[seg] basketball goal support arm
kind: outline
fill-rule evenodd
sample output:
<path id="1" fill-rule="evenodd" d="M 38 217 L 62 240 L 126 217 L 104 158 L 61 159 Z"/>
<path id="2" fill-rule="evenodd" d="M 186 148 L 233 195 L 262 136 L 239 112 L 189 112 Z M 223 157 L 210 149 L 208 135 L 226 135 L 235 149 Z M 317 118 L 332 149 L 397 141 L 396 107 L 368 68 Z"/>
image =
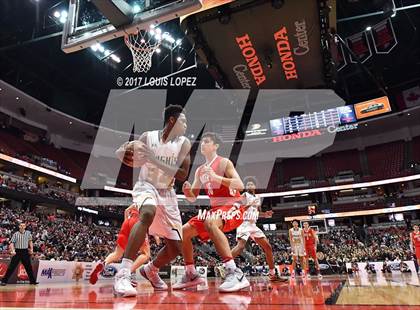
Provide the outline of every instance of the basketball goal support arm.
<path id="1" fill-rule="evenodd" d="M 122 26 L 127 25 L 133 22 L 134 16 L 131 6 L 126 2 L 122 0 L 90 0 L 111 23 L 116 29 Z"/>
<path id="2" fill-rule="evenodd" d="M 375 83 L 378 89 L 382 92 L 384 96 L 388 96 L 387 92 L 383 86 L 367 67 L 361 62 L 359 57 L 354 53 L 346 43 L 337 33 L 333 33 L 332 35 L 335 42 L 340 43 L 346 51 L 347 52 L 355 59 L 357 63 L 365 74 Z"/>

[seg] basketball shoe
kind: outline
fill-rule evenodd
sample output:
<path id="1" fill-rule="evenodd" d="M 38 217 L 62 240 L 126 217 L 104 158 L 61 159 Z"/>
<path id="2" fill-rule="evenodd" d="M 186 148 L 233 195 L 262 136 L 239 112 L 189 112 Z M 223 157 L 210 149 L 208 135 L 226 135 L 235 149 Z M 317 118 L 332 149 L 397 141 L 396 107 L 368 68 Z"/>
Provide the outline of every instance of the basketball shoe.
<path id="1" fill-rule="evenodd" d="M 238 267 L 234 270 L 226 269 L 226 278 L 224 282 L 220 285 L 219 290 L 221 292 L 234 292 L 249 287 L 250 285 L 249 281 L 246 278 L 243 272 Z"/>
<path id="2" fill-rule="evenodd" d="M 151 262 L 145 266 L 142 266 L 139 270 L 140 274 L 151 283 L 151 284 L 155 290 L 162 291 L 168 290 L 168 286 L 167 285 L 160 277 L 158 273 L 158 269 L 156 267 L 152 266 L 151 267 L 152 263 Z"/>
<path id="3" fill-rule="evenodd" d="M 200 276 L 197 272 L 193 273 L 190 273 L 186 272 L 181 279 L 181 280 L 174 284 L 172 287 L 174 290 L 178 290 L 191 287 L 197 286 L 205 283 L 205 279 Z"/>
<path id="4" fill-rule="evenodd" d="M 95 268 L 92 272 L 89 279 L 90 284 L 94 285 L 97 282 L 99 273 L 103 271 L 104 267 L 104 263 L 103 262 L 99 262 L 95 267 Z"/>
<path id="5" fill-rule="evenodd" d="M 135 296 L 137 295 L 137 291 L 131 284 L 131 274 L 129 269 L 127 268 L 121 268 L 117 273 L 115 277 L 114 287 L 114 295 L 121 297 L 130 297 Z"/>

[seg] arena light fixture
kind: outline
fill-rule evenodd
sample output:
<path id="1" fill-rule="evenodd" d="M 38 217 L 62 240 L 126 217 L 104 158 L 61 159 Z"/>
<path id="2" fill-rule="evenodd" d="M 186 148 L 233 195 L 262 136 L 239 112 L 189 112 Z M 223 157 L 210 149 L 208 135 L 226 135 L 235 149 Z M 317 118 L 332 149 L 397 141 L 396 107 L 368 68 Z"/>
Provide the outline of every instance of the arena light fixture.
<path id="1" fill-rule="evenodd" d="M 367 210 L 357 211 L 353 211 L 333 213 L 325 214 L 319 214 L 312 216 L 297 216 L 285 217 L 284 221 L 290 221 L 295 219 L 300 221 L 305 220 L 309 220 L 314 219 L 318 220 L 334 218 L 352 217 L 357 216 L 364 216 L 382 214 L 387 214 L 401 212 L 413 211 L 420 210 L 420 205 L 411 205 L 409 206 L 387 208 Z"/>
<path id="2" fill-rule="evenodd" d="M 121 61 L 121 60 L 117 55 L 113 54 L 109 57 L 111 57 L 111 59 L 117 63 L 120 63 Z"/>
<path id="3" fill-rule="evenodd" d="M 136 14 L 140 12 L 141 10 L 141 9 L 140 5 L 136 4 L 134 5 L 132 10 L 134 14 Z"/>
<path id="4" fill-rule="evenodd" d="M 10 162 L 23 167 L 37 171 L 38 171 L 45 174 L 51 175 L 57 178 L 61 179 L 74 183 L 76 183 L 77 180 L 75 178 L 71 177 L 58 173 L 55 171 L 38 166 L 19 159 L 0 153 L 0 159 L 5 161 Z"/>
<path id="5" fill-rule="evenodd" d="M 372 27 L 371 26 L 367 26 L 366 29 L 366 31 L 371 31 Z"/>
<path id="6" fill-rule="evenodd" d="M 357 189 L 362 188 L 375 187 L 381 185 L 397 183 L 406 182 L 417 180 L 420 180 L 420 174 L 396 178 L 380 180 L 376 181 L 343 185 L 332 186 L 326 187 L 322 187 L 300 190 L 287 191 L 283 192 L 261 193 L 260 197 L 264 198 L 271 197 L 277 197 L 292 198 L 296 195 L 318 193 L 332 191 L 337 191 L 349 189 Z M 131 190 L 128 190 L 109 186 L 105 186 L 103 190 L 131 194 Z M 199 195 L 198 198 L 201 199 L 208 199 L 207 195 Z M 185 198 L 185 195 L 177 195 L 178 198 Z"/>
<path id="7" fill-rule="evenodd" d="M 99 44 L 94 44 L 96 45 L 93 45 L 90 47 L 92 51 L 93 50 L 95 52 L 98 50 Z"/>
<path id="8" fill-rule="evenodd" d="M 162 34 L 157 32 L 155 34 L 155 39 L 159 41 L 162 40 Z"/>

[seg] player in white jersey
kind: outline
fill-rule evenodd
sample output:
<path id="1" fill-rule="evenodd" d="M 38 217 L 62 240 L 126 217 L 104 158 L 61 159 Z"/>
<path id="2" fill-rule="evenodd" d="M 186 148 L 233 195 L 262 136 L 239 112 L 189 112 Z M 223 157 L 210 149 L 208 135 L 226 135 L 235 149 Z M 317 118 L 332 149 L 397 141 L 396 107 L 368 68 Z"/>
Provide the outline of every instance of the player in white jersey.
<path id="1" fill-rule="evenodd" d="M 299 258 L 302 270 L 302 276 L 305 277 L 305 272 L 306 268 L 305 263 L 305 259 L 306 255 L 304 243 L 304 235 L 303 230 L 299 227 L 299 223 L 297 220 L 293 220 L 292 223 L 293 227 L 289 231 L 289 238 L 292 252 L 293 260 L 292 266 L 293 270 L 291 275 L 293 279 L 295 276 L 296 265 Z"/>
<path id="2" fill-rule="evenodd" d="M 191 145 L 189 140 L 184 136 L 187 122 L 183 108 L 179 106 L 170 105 L 164 110 L 164 130 L 151 131 L 143 133 L 139 140 L 122 145 L 117 152 L 118 157 L 127 165 L 133 167 L 138 159 L 145 161 L 141 169 L 139 179 L 133 189 L 133 201 L 140 210 L 140 220 L 131 230 L 121 267 L 115 278 L 114 289 L 115 295 L 124 297 L 136 296 L 137 291 L 130 283 L 130 268 L 140 246 L 145 240 L 148 233 L 165 239 L 165 245 L 151 262 L 140 268 L 140 274 L 150 281 L 155 290 L 167 290 L 168 286 L 158 275 L 159 268 L 168 264 L 181 253 L 182 245 L 182 222 L 178 206 L 176 194 L 173 188 L 174 178 L 184 182 L 189 174 L 190 158 L 189 152 Z M 126 151 L 130 153 L 132 157 L 127 157 Z"/>
<path id="3" fill-rule="evenodd" d="M 270 281 L 287 281 L 287 279 L 280 278 L 278 272 L 275 267 L 272 248 L 270 243 L 264 233 L 256 224 L 258 217 L 272 217 L 272 211 L 262 212 L 261 205 L 261 197 L 255 193 L 256 189 L 256 182 L 250 178 L 246 183 L 246 192 L 242 195 L 243 199 L 243 203 L 247 208 L 243 216 L 244 220 L 242 224 L 237 228 L 236 235 L 237 245 L 232 250 L 232 256 L 234 258 L 241 254 L 243 251 L 249 238 L 250 238 L 262 248 L 265 254 L 267 263 L 269 267 L 269 277 Z"/>

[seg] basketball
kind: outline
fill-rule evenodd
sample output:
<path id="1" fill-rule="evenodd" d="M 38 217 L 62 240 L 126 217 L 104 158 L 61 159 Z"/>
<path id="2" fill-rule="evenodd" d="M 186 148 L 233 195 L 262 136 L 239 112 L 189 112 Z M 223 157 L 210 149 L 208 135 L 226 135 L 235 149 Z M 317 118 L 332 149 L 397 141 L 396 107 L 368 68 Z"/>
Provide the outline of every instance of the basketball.
<path id="1" fill-rule="evenodd" d="M 146 147 L 147 147 L 147 145 L 140 141 L 132 141 L 131 143 L 130 141 L 128 152 L 125 153 L 132 162 L 132 166 L 136 168 L 138 168 L 142 166 L 146 163 L 146 160 L 142 153 L 142 149 Z"/>
<path id="2" fill-rule="evenodd" d="M 126 145 L 125 148 L 123 147 L 117 150 L 116 154 L 119 159 L 125 164 L 131 167 L 138 168 L 142 166 L 143 166 L 146 161 L 141 151 L 143 147 L 147 147 L 146 146 L 143 142 L 139 141 L 132 141 Z"/>

